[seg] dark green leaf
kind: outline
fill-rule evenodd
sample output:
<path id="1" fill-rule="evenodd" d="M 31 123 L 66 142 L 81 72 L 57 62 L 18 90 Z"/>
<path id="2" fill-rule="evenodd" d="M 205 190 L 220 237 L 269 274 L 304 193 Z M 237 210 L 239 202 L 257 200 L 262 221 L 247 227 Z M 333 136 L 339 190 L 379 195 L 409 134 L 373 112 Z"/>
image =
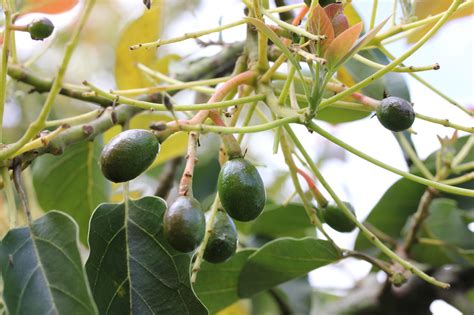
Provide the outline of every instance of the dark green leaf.
<path id="1" fill-rule="evenodd" d="M 239 300 L 237 292 L 238 278 L 241 270 L 250 255 L 256 251 L 251 249 L 247 249 L 237 253 L 227 262 L 219 264 L 213 264 L 205 262 L 202 263 L 201 268 L 198 274 L 196 283 L 194 284 L 194 288 L 197 294 L 212 314 L 230 305 Z"/>
<path id="2" fill-rule="evenodd" d="M 53 209 L 57 209 L 69 214 L 78 222 L 80 230 L 80 238 L 82 242 L 86 243 L 88 225 L 91 213 L 98 204 L 108 201 L 110 193 L 110 183 L 103 177 L 98 164 L 98 160 L 102 146 L 99 140 L 92 142 L 82 142 L 67 148 L 63 154 L 59 156 L 47 155 L 39 157 L 33 165 L 33 181 L 40 206 L 46 211 Z"/>
<path id="3" fill-rule="evenodd" d="M 122 204 L 102 204 L 94 211 L 91 221 L 89 243 L 91 252 L 86 267 L 93 294 L 101 314 L 207 314 L 207 310 L 194 295 L 190 285 L 189 275 L 190 259 L 189 255 L 177 252 L 166 243 L 162 234 L 162 219 L 167 205 L 162 199 L 154 197 L 145 197 L 138 200 L 130 200 L 128 209 Z"/>
<path id="4" fill-rule="evenodd" d="M 285 238 L 280 238 L 266 244 L 253 254 L 249 258 L 243 268 L 239 278 L 238 291 L 240 297 L 249 297 L 259 292 L 263 291 L 290 280 L 298 278 L 319 267 L 335 262 L 341 258 L 337 249 L 327 241 L 308 237 L 303 239 Z"/>
<path id="5" fill-rule="evenodd" d="M 56 211 L 51 211 L 42 217 L 34 221 L 30 227 L 17 228 L 9 231 L 3 240 L 0 247 L 0 261 L 4 285 L 3 294 L 4 300 L 10 314 L 97 314 L 97 309 L 94 303 L 79 253 L 77 224 L 67 215 Z"/>
<path id="6" fill-rule="evenodd" d="M 413 182 L 406 179 L 402 178 L 390 187 L 371 211 L 364 223 L 368 223 L 385 234 L 395 239 L 399 238 L 401 230 L 405 226 L 407 218 L 416 212 L 420 198 L 425 190 L 425 186 Z M 355 246 L 356 250 L 364 251 L 373 247 L 372 243 L 359 232 Z"/>

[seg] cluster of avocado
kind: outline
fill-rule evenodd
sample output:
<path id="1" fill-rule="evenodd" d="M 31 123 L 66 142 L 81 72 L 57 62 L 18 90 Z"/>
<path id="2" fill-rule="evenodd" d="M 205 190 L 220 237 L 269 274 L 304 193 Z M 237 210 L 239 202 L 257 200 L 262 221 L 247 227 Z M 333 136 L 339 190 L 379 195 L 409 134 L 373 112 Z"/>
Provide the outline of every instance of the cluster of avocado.
<path id="1" fill-rule="evenodd" d="M 262 212 L 265 202 L 265 192 L 262 179 L 254 166 L 242 157 L 228 160 L 221 168 L 218 181 L 218 193 L 223 209 L 217 209 L 204 252 L 204 259 L 211 263 L 221 263 L 233 256 L 237 248 L 238 235 L 236 227 L 232 219 L 240 221 L 249 221 L 254 219 Z M 198 201 L 191 196 L 180 196 L 166 211 L 164 217 L 164 235 L 171 246 L 180 252 L 190 252 L 196 249 L 204 239 L 206 221 L 202 210 Z"/>
<path id="2" fill-rule="evenodd" d="M 383 99 L 378 107 L 377 106 L 376 114 L 379 121 L 384 127 L 392 131 L 397 132 L 405 130 L 411 127 L 414 122 L 415 118 L 415 113 L 413 109 L 413 105 L 409 102 L 403 99 L 398 97 L 391 96 Z"/>
<path id="3" fill-rule="evenodd" d="M 224 164 L 219 175 L 218 184 L 218 193 L 223 209 L 217 209 L 204 253 L 204 259 L 209 262 L 214 263 L 224 262 L 235 253 L 237 246 L 237 230 L 232 218 L 239 221 L 249 221 L 255 219 L 263 210 L 266 198 L 263 182 L 255 166 L 243 158 L 233 158 Z M 145 171 L 154 161 L 159 151 L 160 145 L 155 135 L 150 131 L 138 129 L 125 131 L 114 137 L 104 148 L 100 157 L 100 165 L 102 172 L 106 178 L 115 183 L 127 182 L 135 178 Z M 193 251 L 202 243 L 205 234 L 206 220 L 200 204 L 193 196 L 185 195 L 177 198 L 167 209 L 163 218 L 163 232 L 166 239 L 171 246 L 178 251 L 187 253 Z"/>

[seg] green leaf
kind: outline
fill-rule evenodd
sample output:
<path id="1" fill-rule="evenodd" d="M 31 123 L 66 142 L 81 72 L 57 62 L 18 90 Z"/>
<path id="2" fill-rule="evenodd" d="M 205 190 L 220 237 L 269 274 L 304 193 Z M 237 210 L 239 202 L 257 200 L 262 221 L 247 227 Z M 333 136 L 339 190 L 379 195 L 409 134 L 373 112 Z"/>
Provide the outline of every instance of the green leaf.
<path id="1" fill-rule="evenodd" d="M 253 254 L 249 258 L 243 268 L 239 278 L 238 291 L 240 296 L 244 298 L 249 297 L 257 293 L 293 279 L 298 278 L 319 267 L 335 262 L 341 258 L 339 252 L 332 244 L 327 241 L 321 240 L 314 238 L 308 237 L 303 239 L 287 238 L 283 238 L 277 239 L 266 244 Z"/>
<path id="2" fill-rule="evenodd" d="M 270 204 L 265 207 L 264 211 L 251 225 L 249 229 L 249 233 L 272 238 L 285 237 L 293 237 L 298 238 L 308 236 L 308 233 L 314 233 L 314 227 L 312 226 L 304 208 L 301 204 L 289 204 L 285 206 L 273 204 Z"/>
<path id="3" fill-rule="evenodd" d="M 74 145 L 67 148 L 61 156 L 45 155 L 37 159 L 33 165 L 33 182 L 38 200 L 41 207 L 46 211 L 53 209 L 58 209 L 71 215 L 79 223 L 80 239 L 85 244 L 87 240 L 87 232 L 90 216 L 96 206 L 103 202 L 108 201 L 110 194 L 110 183 L 103 177 L 99 167 L 98 161 L 102 147 L 101 142 L 97 140 L 93 142 L 82 142 Z"/>
<path id="4" fill-rule="evenodd" d="M 69 216 L 57 211 L 52 211 L 33 222 L 31 227 L 17 228 L 9 231 L 4 238 L 0 246 L 0 261 L 4 285 L 3 294 L 4 301 L 10 314 L 97 314 L 97 309 L 94 303 L 79 253 L 77 225 Z"/>
<path id="5" fill-rule="evenodd" d="M 412 257 L 418 261 L 436 266 L 440 266 L 447 263 L 455 263 L 465 265 L 473 264 L 469 261 L 469 257 L 465 257 L 459 250 L 474 250 L 474 233 L 469 230 L 466 223 L 463 219 L 463 213 L 464 211 L 457 209 L 456 201 L 450 199 L 440 198 L 432 201 L 429 208 L 429 216 L 424 223 L 422 230 L 421 237 L 426 237 L 441 241 L 447 245 L 435 246 L 423 244 L 418 244 L 413 247 L 412 253 Z"/>
<path id="6" fill-rule="evenodd" d="M 138 200 L 130 200 L 128 209 L 123 204 L 102 204 L 95 210 L 91 220 L 89 243 L 91 252 L 86 264 L 86 268 L 94 297 L 101 314 L 207 314 L 207 310 L 196 297 L 191 289 L 189 277 L 190 256 L 173 250 L 164 239 L 162 232 L 162 219 L 167 205 L 162 199 L 154 197 L 145 197 Z"/>
<path id="7" fill-rule="evenodd" d="M 256 251 L 252 249 L 247 249 L 237 252 L 229 261 L 219 264 L 213 264 L 205 262 L 202 263 L 201 268 L 198 274 L 196 283 L 194 285 L 194 289 L 199 297 L 209 310 L 211 314 L 213 314 L 239 300 L 237 289 L 239 275 L 243 267 L 249 256 Z"/>

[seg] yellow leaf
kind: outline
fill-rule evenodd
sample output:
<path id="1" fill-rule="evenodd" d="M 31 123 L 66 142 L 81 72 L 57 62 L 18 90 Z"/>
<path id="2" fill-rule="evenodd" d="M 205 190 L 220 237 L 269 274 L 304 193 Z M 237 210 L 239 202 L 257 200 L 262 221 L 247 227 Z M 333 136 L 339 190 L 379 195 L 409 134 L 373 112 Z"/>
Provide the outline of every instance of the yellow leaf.
<path id="1" fill-rule="evenodd" d="M 349 24 L 350 25 L 354 25 L 360 22 L 362 22 L 362 20 L 360 16 L 351 3 L 347 3 L 344 8 L 344 14 L 348 20 Z"/>
<path id="2" fill-rule="evenodd" d="M 429 1 L 423 0 L 416 0 L 415 7 L 415 11 L 414 15 L 420 20 L 430 16 L 438 14 L 448 9 L 452 2 L 451 0 L 433 0 Z M 406 38 L 408 43 L 415 43 L 431 29 L 435 23 L 434 22 L 420 28 L 416 31 L 412 33 Z M 470 7 L 454 14 L 450 19 L 451 20 L 469 15 L 474 14 L 474 8 Z"/>
<path id="3" fill-rule="evenodd" d="M 150 67 L 154 66 L 156 62 L 156 49 L 146 49 L 130 50 L 129 47 L 134 44 L 158 40 L 161 27 L 161 10 L 163 6 L 163 0 L 155 0 L 151 9 L 145 11 L 142 16 L 128 25 L 122 33 L 117 46 L 116 51 L 115 78 L 118 89 L 126 89 L 146 87 L 152 85 L 136 66 L 139 62 Z"/>
<path id="4" fill-rule="evenodd" d="M 161 144 L 160 151 L 157 158 L 154 162 L 151 167 L 152 168 L 174 158 L 185 155 L 187 150 L 188 136 L 187 132 L 177 132 L 169 137 Z"/>
<path id="5" fill-rule="evenodd" d="M 217 315 L 249 315 L 250 313 L 250 307 L 248 301 L 245 301 L 241 300 L 225 308 L 217 313 Z"/>

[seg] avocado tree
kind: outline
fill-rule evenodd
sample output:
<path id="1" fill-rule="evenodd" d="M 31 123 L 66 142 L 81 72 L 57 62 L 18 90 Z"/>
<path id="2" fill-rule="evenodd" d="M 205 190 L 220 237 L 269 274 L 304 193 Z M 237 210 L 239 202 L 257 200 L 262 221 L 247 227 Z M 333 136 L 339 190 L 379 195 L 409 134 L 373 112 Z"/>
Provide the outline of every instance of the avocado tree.
<path id="1" fill-rule="evenodd" d="M 439 64 L 408 66 L 403 63 L 427 43 L 449 19 L 473 12 L 474 0 L 434 1 L 436 13 L 420 1 L 393 1 L 393 15 L 377 18 L 378 0 L 374 0 L 369 20 L 365 24 L 350 1 L 304 1 L 288 4 L 284 1 L 242 0 L 240 19 L 203 30 L 179 29 L 176 37 L 161 38 L 167 15 L 186 12 L 195 1 L 128 1 L 126 6 L 144 10 L 120 30 L 117 1 L 2 0 L 0 96 L 0 157 L 2 197 L 0 259 L 2 282 L 2 313 L 12 314 L 430 314 L 431 302 L 441 298 L 465 313 L 474 313 L 474 175 L 474 126 L 419 113 L 410 98 L 405 75 L 413 77 L 448 101 L 451 110 L 472 118 L 473 113 L 418 76 L 417 72 L 439 70 Z M 380 198 L 365 219 L 340 193 L 322 167 L 325 161 L 306 148 L 305 139 L 319 137 L 399 178 Z M 405 157 L 405 170 L 381 161 L 330 133 L 327 127 L 374 117 L 396 138 L 399 147 L 389 149 Z M 370 264 L 370 273 L 355 287 L 339 295 L 311 288 L 309 272 L 352 259 Z M 419 119 L 451 129 L 452 137 L 439 137 L 439 148 L 425 159 L 420 157 L 412 140 Z M 195 39 L 202 48 L 217 46 L 214 54 L 198 57 L 159 53 L 169 45 Z M 260 149 L 247 143 L 267 143 L 271 136 L 274 151 L 264 152 L 285 163 L 285 171 L 277 176 L 264 176 Z M 207 36 L 241 27 L 243 41 L 203 41 Z M 409 38 L 413 44 L 397 57 L 385 47 L 395 40 Z M 341 245 L 338 234 L 358 231 L 354 246 Z M 56 13 L 63 13 L 74 22 L 53 26 Z M 16 124 L 9 106 L 22 109 L 21 117 Z M 115 53 L 115 64 L 109 57 L 111 47 Z M 31 45 L 30 57 L 21 53 Z M 286 184 L 292 187 L 290 192 L 282 188 Z"/>

